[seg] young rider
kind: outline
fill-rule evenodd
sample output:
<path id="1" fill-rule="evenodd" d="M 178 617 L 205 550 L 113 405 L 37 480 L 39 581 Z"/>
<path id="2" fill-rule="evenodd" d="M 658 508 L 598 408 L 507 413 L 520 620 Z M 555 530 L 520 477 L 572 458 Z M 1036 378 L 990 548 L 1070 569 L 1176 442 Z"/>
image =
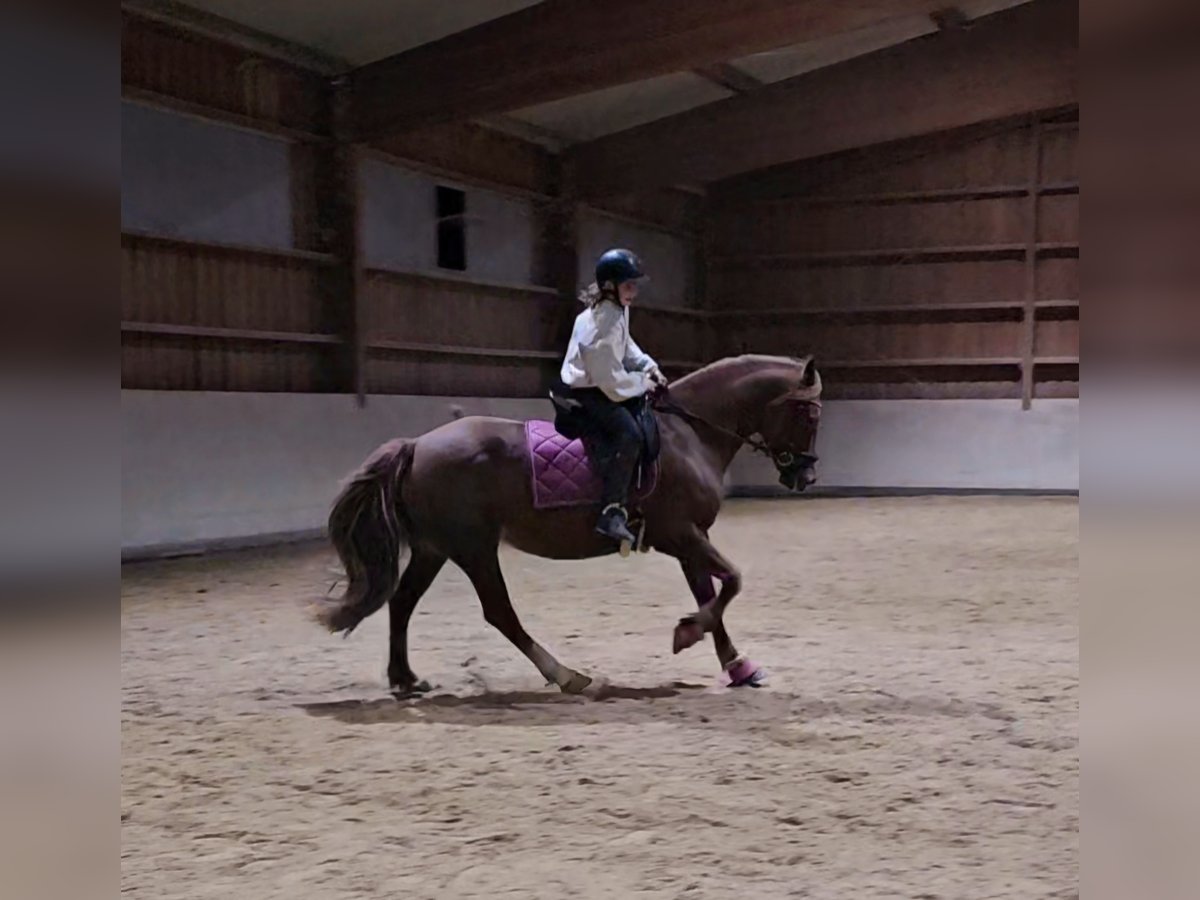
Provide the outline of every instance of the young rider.
<path id="1" fill-rule="evenodd" d="M 595 461 L 602 473 L 604 507 L 595 531 L 615 541 L 635 543 L 629 528 L 626 506 L 643 439 L 636 415 L 650 387 L 667 383 L 656 362 L 638 346 L 629 333 L 629 306 L 637 297 L 639 282 L 645 278 L 638 256 L 625 249 L 610 249 L 599 258 L 595 270 L 595 281 L 579 295 L 586 308 L 576 319 L 560 377 L 582 407 L 591 430 L 601 440 L 604 449 Z"/>

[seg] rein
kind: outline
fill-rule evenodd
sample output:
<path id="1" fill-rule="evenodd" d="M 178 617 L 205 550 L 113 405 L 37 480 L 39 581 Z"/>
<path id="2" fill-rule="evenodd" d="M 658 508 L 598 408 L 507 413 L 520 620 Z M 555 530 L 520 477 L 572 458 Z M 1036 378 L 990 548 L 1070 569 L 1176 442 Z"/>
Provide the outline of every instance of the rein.
<path id="1" fill-rule="evenodd" d="M 697 415 L 673 401 L 666 388 L 661 388 L 649 397 L 651 407 L 669 415 L 675 415 L 692 425 L 702 425 L 737 442 L 739 446 L 745 445 L 768 457 L 781 472 L 796 472 L 799 468 L 816 466 L 817 456 L 812 449 L 812 437 L 810 433 L 809 446 L 804 450 L 774 450 L 766 441 L 751 434 L 749 436 L 715 424 L 701 415 Z M 796 397 L 799 401 L 821 409 L 821 402 Z"/>
<path id="2" fill-rule="evenodd" d="M 710 429 L 735 440 L 741 445 L 748 445 L 757 452 L 764 454 L 782 466 L 789 466 L 795 463 L 795 457 L 789 450 L 777 453 L 762 440 L 752 435 L 747 436 L 715 424 L 703 417 L 689 411 L 670 398 L 664 387 L 650 397 L 652 408 L 662 412 L 678 416 L 691 424 L 702 424 Z"/>

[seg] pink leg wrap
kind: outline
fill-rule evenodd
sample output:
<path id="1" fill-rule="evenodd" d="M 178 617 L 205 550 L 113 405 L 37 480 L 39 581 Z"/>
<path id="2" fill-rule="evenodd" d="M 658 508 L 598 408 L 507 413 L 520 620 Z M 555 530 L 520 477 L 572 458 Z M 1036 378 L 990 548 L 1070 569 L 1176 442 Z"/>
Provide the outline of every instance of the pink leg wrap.
<path id="1" fill-rule="evenodd" d="M 759 665 L 745 656 L 741 656 L 732 663 L 725 671 L 725 676 L 730 686 L 742 686 L 747 685 L 758 686 L 766 679 L 766 673 Z"/>

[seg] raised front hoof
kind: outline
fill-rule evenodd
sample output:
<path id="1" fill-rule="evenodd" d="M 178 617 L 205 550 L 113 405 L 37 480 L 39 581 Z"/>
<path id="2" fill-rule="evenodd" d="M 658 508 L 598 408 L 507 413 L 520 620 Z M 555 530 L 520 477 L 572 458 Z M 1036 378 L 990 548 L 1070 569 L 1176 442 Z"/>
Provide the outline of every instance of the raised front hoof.
<path id="1" fill-rule="evenodd" d="M 562 693 L 575 695 L 584 693 L 592 683 L 591 678 L 578 672 L 572 672 L 566 681 L 558 685 Z"/>
<path id="2" fill-rule="evenodd" d="M 673 642 L 673 653 L 676 654 L 702 641 L 705 633 L 703 628 L 696 620 L 682 619 L 674 629 Z"/>
<path id="3" fill-rule="evenodd" d="M 391 684 L 390 689 L 392 696 L 396 699 L 408 699 L 426 694 L 432 691 L 432 685 L 427 681 L 422 679 Z"/>

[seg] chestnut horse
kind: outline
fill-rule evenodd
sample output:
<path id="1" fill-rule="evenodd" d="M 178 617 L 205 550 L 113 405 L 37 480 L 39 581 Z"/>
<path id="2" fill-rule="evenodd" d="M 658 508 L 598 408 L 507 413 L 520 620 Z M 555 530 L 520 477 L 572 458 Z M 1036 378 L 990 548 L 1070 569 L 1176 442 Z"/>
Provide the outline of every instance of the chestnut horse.
<path id="1" fill-rule="evenodd" d="M 317 619 L 332 632 L 348 632 L 386 603 L 390 612 L 389 684 L 395 694 L 404 695 L 430 690 L 409 668 L 406 630 L 415 607 L 449 559 L 465 572 L 479 596 L 484 617 L 517 647 L 549 681 L 568 694 L 583 691 L 592 679 L 563 665 L 525 632 L 510 601 L 497 556 L 501 541 L 533 555 L 554 559 L 584 559 L 615 553 L 615 545 L 593 532 L 596 509 L 589 506 L 541 510 L 534 509 L 526 434 L 521 421 L 466 416 L 413 439 L 396 439 L 377 448 L 342 490 L 331 511 L 327 530 L 347 573 L 348 585 L 343 598 L 322 604 Z M 731 683 L 757 683 L 762 673 L 736 651 L 723 625 L 723 614 L 742 586 L 738 570 L 709 541 L 708 533 L 721 509 L 725 472 L 744 443 L 771 456 L 786 487 L 802 490 L 816 479 L 814 447 L 820 414 L 821 381 L 813 360 L 751 355 L 722 360 L 684 377 L 654 401 L 662 439 L 658 488 L 641 503 L 645 529 L 642 549 L 653 549 L 679 560 L 699 610 L 679 620 L 672 645 L 676 653 L 713 633 L 717 655 Z M 406 549 L 410 557 L 401 575 L 400 563 Z"/>

